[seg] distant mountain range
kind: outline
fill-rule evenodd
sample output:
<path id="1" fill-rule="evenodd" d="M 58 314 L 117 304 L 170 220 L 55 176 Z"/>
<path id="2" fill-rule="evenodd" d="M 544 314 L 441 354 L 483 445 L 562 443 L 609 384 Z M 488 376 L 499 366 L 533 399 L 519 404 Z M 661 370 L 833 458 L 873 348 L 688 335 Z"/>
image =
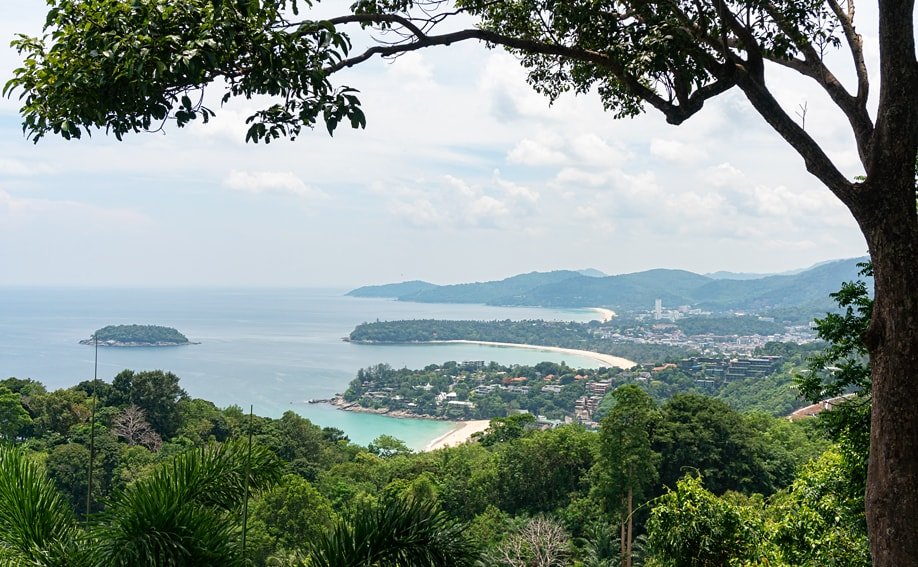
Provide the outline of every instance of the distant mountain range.
<path id="1" fill-rule="evenodd" d="M 817 263 L 807 268 L 795 269 L 777 273 L 754 273 L 738 272 L 720 271 L 703 274 L 706 276 L 716 279 L 732 279 L 737 280 L 760 279 L 770 276 L 783 275 L 796 275 L 820 266 L 844 260 L 831 260 Z M 856 261 L 864 261 L 868 258 L 853 259 Z"/>
<path id="2" fill-rule="evenodd" d="M 623 310 L 649 310 L 659 298 L 667 308 L 685 305 L 714 311 L 736 309 L 760 311 L 789 308 L 825 311 L 835 306 L 828 295 L 839 289 L 841 282 L 858 279 L 858 263 L 868 260 L 863 257 L 822 263 L 798 273 L 778 275 L 732 274 L 724 272 L 702 275 L 683 270 L 657 269 L 628 274 L 604 276 L 597 270 L 533 272 L 496 281 L 443 285 L 420 281 L 361 287 L 346 294 L 355 297 L 378 297 L 425 303 L 476 303 L 507 306 L 536 306 L 566 308 L 591 307 L 606 307 Z"/>

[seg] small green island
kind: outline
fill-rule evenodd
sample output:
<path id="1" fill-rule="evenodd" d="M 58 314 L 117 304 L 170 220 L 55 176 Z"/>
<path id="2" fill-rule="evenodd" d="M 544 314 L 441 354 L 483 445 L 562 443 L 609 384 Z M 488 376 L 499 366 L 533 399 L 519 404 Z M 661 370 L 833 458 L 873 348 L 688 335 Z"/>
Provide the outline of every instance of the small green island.
<path id="1" fill-rule="evenodd" d="M 99 346 L 123 347 L 155 347 L 178 346 L 193 344 L 186 336 L 174 328 L 154 325 L 110 325 L 97 330 L 90 338 L 79 341 L 82 345 L 95 345 L 97 340 Z"/>

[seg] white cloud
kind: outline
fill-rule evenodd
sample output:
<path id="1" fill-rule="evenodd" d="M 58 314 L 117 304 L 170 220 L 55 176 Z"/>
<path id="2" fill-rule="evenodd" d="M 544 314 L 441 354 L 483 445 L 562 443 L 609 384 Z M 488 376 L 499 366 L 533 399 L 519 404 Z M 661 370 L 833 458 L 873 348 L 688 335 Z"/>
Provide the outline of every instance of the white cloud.
<path id="1" fill-rule="evenodd" d="M 500 174 L 500 170 L 495 170 L 492 180 L 495 186 L 501 190 L 511 200 L 521 205 L 526 206 L 536 205 L 540 198 L 540 194 L 536 191 L 528 187 L 503 179 Z"/>
<path id="2" fill-rule="evenodd" d="M 192 135 L 200 138 L 214 140 L 229 146 L 242 146 L 246 144 L 245 138 L 249 127 L 245 120 L 255 113 L 259 108 L 250 101 L 241 102 L 231 101 L 225 105 L 211 106 L 217 114 L 206 124 L 199 120 L 189 124 L 188 129 Z"/>
<path id="3" fill-rule="evenodd" d="M 828 191 L 818 190 L 792 190 L 784 186 L 770 187 L 759 185 L 752 190 L 757 213 L 762 216 L 779 217 L 795 217 L 803 220 L 808 219 L 830 218 L 833 211 L 844 210 L 831 195 Z"/>
<path id="4" fill-rule="evenodd" d="M 667 161 L 690 164 L 698 162 L 705 158 L 707 154 L 701 146 L 696 144 L 689 145 L 679 141 L 670 139 L 654 138 L 650 144 L 650 154 Z"/>
<path id="5" fill-rule="evenodd" d="M 481 195 L 468 202 L 467 209 L 471 216 L 469 220 L 470 224 L 475 225 L 489 225 L 496 224 L 498 220 L 509 215 L 509 209 L 505 203 L 489 195 Z"/>
<path id="6" fill-rule="evenodd" d="M 30 166 L 19 160 L 7 158 L 0 158 L 0 175 L 20 177 L 30 176 L 36 173 L 47 171 L 48 168 L 44 166 Z"/>
<path id="7" fill-rule="evenodd" d="M 613 168 L 621 166 L 628 160 L 628 152 L 617 144 L 612 144 L 593 132 L 576 135 L 570 141 L 570 147 L 571 155 L 584 165 L 603 168 Z"/>
<path id="8" fill-rule="evenodd" d="M 443 217 L 430 200 L 420 198 L 407 202 L 397 202 L 390 205 L 390 211 L 401 219 L 407 221 L 411 226 L 420 227 L 436 227 L 448 220 Z"/>
<path id="9" fill-rule="evenodd" d="M 548 146 L 539 141 L 527 138 L 524 138 L 518 142 L 514 148 L 507 154 L 507 161 L 511 163 L 540 166 L 547 165 L 556 165 L 565 162 L 567 158 L 564 153 Z"/>
<path id="10" fill-rule="evenodd" d="M 578 221 L 582 221 L 582 226 L 587 227 L 593 231 L 608 234 L 616 232 L 616 226 L 609 216 L 605 214 L 596 207 L 589 205 L 577 205 L 574 209 L 574 216 Z"/>
<path id="11" fill-rule="evenodd" d="M 219 104 L 220 84 L 207 89 L 204 97 L 219 116 L 209 124 L 177 130 L 170 123 L 168 135 L 135 136 L 120 144 L 102 135 L 68 144 L 51 137 L 34 147 L 22 138 L 15 100 L 0 100 L 4 136 L 0 150 L 0 176 L 7 176 L 0 197 L 0 249 L 46 234 L 56 243 L 86 235 L 76 224 L 140 222 L 138 211 L 167 223 L 176 240 L 201 242 L 201 254 L 220 259 L 196 276 L 201 282 L 223 282 L 222 274 L 237 273 L 239 243 L 259 243 L 244 260 L 260 266 L 278 265 L 277 282 L 309 284 L 321 272 L 330 279 L 364 284 L 367 270 L 397 278 L 404 257 L 426 278 L 481 279 L 539 268 L 566 267 L 573 257 L 593 258 L 611 273 L 664 265 L 712 269 L 748 269 L 759 262 L 781 269 L 864 251 L 861 237 L 849 214 L 804 169 L 799 157 L 759 118 L 738 90 L 708 102 L 702 112 L 676 129 L 652 109 L 633 120 L 613 120 L 595 93 L 564 95 L 552 105 L 525 82 L 525 71 L 511 54 L 464 42 L 451 47 L 406 55 L 392 62 L 375 59 L 337 75 L 334 82 L 358 87 L 368 119 L 367 130 L 353 131 L 343 125 L 331 140 L 320 125 L 314 132 L 304 131 L 296 143 L 245 144 L 246 116 L 269 103 L 265 97 Z M 845 136 L 834 137 L 846 124 L 833 118 L 808 91 L 777 85 L 788 74 L 769 68 L 769 80 L 790 113 L 801 101 L 810 100 L 806 129 L 819 137 L 846 175 L 857 175 L 857 154 Z M 334 195 L 334 205 L 308 223 L 275 208 L 269 215 L 251 215 L 251 199 L 225 199 L 225 191 L 281 195 L 274 205 L 321 197 L 320 189 Z M 47 9 L 32 0 L 3 0 L 0 29 L 39 32 Z M 125 258 L 161 248 L 159 240 L 138 232 L 125 239 Z M 289 260 L 307 243 L 322 241 L 334 230 L 341 236 L 326 247 L 311 247 L 309 268 L 292 268 Z M 172 253 L 143 261 L 159 274 L 172 274 L 185 261 Z M 476 263 L 458 269 L 441 260 L 445 249 L 476 256 Z M 0 70 L 11 71 L 21 58 L 10 48 L 0 50 Z M 239 224 L 244 218 L 251 231 L 242 241 L 216 228 Z M 187 194 L 210 211 L 206 219 L 189 213 Z M 127 270 L 100 271 L 99 281 L 124 280 Z M 49 262 L 67 264 L 60 247 L 47 246 Z M 77 202 L 116 203 L 125 209 L 105 209 Z M 152 275 L 151 282 L 171 281 L 172 276 Z M 415 230 L 399 231 L 399 227 L 424 227 L 423 238 Z M 211 179 L 223 184 L 222 191 L 212 191 Z M 397 250 L 398 261 L 379 253 Z M 50 164 L 54 171 L 39 171 L 39 163 Z M 19 272 L 29 278 L 25 259 Z M 871 52 L 875 39 L 865 35 Z M 532 235 L 533 226 L 548 235 Z M 271 245 L 283 239 L 288 248 Z"/>
<path id="12" fill-rule="evenodd" d="M 525 118 L 533 118 L 541 122 L 552 121 L 552 113 L 548 113 L 549 102 L 546 97 L 535 92 L 526 82 L 526 72 L 515 59 L 503 53 L 491 53 L 488 58 L 480 79 L 480 91 L 489 99 L 491 112 L 500 122 L 510 122 Z"/>
<path id="13" fill-rule="evenodd" d="M 0 188 L 0 218 L 9 223 L 17 224 L 38 222 L 52 226 L 61 226 L 56 223 L 64 223 L 68 225 L 91 224 L 122 225 L 137 225 L 150 223 L 149 218 L 135 211 L 121 208 L 107 208 L 70 200 L 59 200 L 17 197 Z"/>
<path id="14" fill-rule="evenodd" d="M 571 167 L 566 167 L 559 171 L 553 180 L 558 184 L 569 187 L 584 187 L 598 188 L 607 185 L 609 180 L 606 175 L 590 172 L 582 169 Z"/>
<path id="15" fill-rule="evenodd" d="M 529 187 L 502 178 L 500 172 L 495 170 L 490 180 L 472 183 L 453 175 L 446 175 L 430 180 L 421 179 L 390 189 L 384 189 L 378 186 L 374 187 L 374 193 L 389 197 L 389 211 L 402 222 L 415 227 L 446 229 L 493 228 L 525 228 L 525 219 L 537 214 L 537 206 L 541 195 Z"/>
<path id="16" fill-rule="evenodd" d="M 725 188 L 734 187 L 741 184 L 746 183 L 746 177 L 744 173 L 729 163 L 722 163 L 716 166 L 707 168 L 701 171 L 698 176 L 701 182 L 706 185 L 717 188 Z"/>
<path id="17" fill-rule="evenodd" d="M 433 69 L 420 52 L 408 52 L 389 62 L 389 72 L 394 79 L 404 88 L 411 90 L 418 90 L 434 86 L 433 75 Z"/>
<path id="18" fill-rule="evenodd" d="M 564 136 L 540 132 L 538 135 L 521 139 L 507 155 L 507 162 L 526 165 L 545 166 L 574 166 L 582 168 L 607 170 L 623 166 L 632 156 L 623 145 L 617 142 L 610 143 L 607 139 L 594 132 L 579 132 L 575 130 Z"/>
<path id="19" fill-rule="evenodd" d="M 663 204 L 676 214 L 685 218 L 696 218 L 706 222 L 716 222 L 717 218 L 733 212 L 722 193 L 689 191 L 677 194 L 668 194 Z"/>
<path id="20" fill-rule="evenodd" d="M 272 193 L 290 194 L 299 197 L 310 198 L 323 195 L 322 193 L 308 186 L 292 172 L 262 171 L 249 172 L 236 170 L 232 170 L 223 180 L 224 186 L 234 190 L 257 194 Z"/>
<path id="21" fill-rule="evenodd" d="M 454 176 L 448 175 L 444 177 L 448 187 L 453 189 L 452 197 L 448 195 L 441 204 L 441 213 L 455 225 L 471 227 L 493 227 L 497 226 L 510 215 L 510 209 L 506 203 L 500 200 L 493 195 L 487 194 L 485 188 L 480 186 L 474 186 Z"/>

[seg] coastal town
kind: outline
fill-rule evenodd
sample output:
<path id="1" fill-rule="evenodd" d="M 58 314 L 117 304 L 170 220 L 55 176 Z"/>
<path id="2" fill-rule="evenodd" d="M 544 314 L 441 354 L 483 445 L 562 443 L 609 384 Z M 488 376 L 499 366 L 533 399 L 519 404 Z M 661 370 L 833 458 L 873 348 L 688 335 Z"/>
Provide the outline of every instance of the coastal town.
<path id="1" fill-rule="evenodd" d="M 811 323 L 778 325 L 774 316 L 762 315 L 746 311 L 731 311 L 719 314 L 685 305 L 674 308 L 664 308 L 662 300 L 657 299 L 652 310 L 635 312 L 632 316 L 633 325 L 622 328 L 602 327 L 593 332 L 600 338 L 615 343 L 654 344 L 685 348 L 701 354 L 718 355 L 727 354 L 749 356 L 770 342 L 791 343 L 799 345 L 812 343 L 818 339 Z M 713 317 L 732 319 L 736 321 L 746 320 L 774 326 L 768 332 L 750 325 L 750 332 L 742 332 L 740 328 L 729 329 L 736 332 L 718 332 L 703 328 L 703 323 Z M 678 323 L 687 321 L 697 323 L 690 327 L 702 332 L 691 332 Z M 612 320 L 611 316 L 601 322 L 606 323 Z"/>
<path id="2" fill-rule="evenodd" d="M 601 365 L 597 368 L 578 368 L 547 362 L 529 366 L 505 366 L 473 360 L 430 365 L 422 369 L 395 369 L 383 364 L 361 369 L 345 391 L 329 401 L 342 410 L 463 422 L 495 419 L 517 414 L 531 414 L 539 427 L 550 428 L 572 423 L 595 429 L 610 405 L 605 396 L 623 384 L 638 384 L 660 402 L 677 393 L 701 393 L 722 398 L 740 409 L 749 409 L 750 400 L 757 400 L 754 408 L 776 415 L 787 415 L 805 404 L 797 398 L 793 375 L 803 368 L 806 355 L 819 345 L 812 323 L 794 324 L 792 316 L 778 322 L 774 316 L 738 310 L 710 312 L 685 305 L 666 310 L 658 298 L 650 309 L 633 310 L 620 316 L 608 309 L 593 308 L 600 318 L 587 323 L 547 321 L 454 321 L 430 320 L 380 321 L 359 325 L 345 340 L 369 344 L 463 343 L 562 352 L 594 359 Z"/>
<path id="3" fill-rule="evenodd" d="M 705 332 L 689 334 L 673 321 L 661 321 L 636 326 L 628 329 L 608 328 L 600 328 L 593 332 L 599 338 L 613 344 L 628 344 L 661 345 L 686 349 L 700 353 L 712 355 L 728 355 L 750 356 L 755 350 L 773 342 L 790 343 L 801 345 L 816 341 L 816 335 L 811 325 L 790 325 L 769 334 L 750 333 L 746 334 Z"/>
<path id="4" fill-rule="evenodd" d="M 449 362 L 430 365 L 420 370 L 396 369 L 384 364 L 360 370 L 345 392 L 331 401 L 341 409 L 399 416 L 463 421 L 489 419 L 520 413 L 531 413 L 541 427 L 553 427 L 574 422 L 595 429 L 606 408 L 603 402 L 607 393 L 624 384 L 637 383 L 662 399 L 676 391 L 693 391 L 713 393 L 725 386 L 772 376 L 783 371 L 784 356 L 761 354 L 757 356 L 724 357 L 697 356 L 657 365 L 627 365 L 589 369 L 579 369 L 560 364 L 545 362 L 530 366 L 503 366 L 482 361 Z"/>

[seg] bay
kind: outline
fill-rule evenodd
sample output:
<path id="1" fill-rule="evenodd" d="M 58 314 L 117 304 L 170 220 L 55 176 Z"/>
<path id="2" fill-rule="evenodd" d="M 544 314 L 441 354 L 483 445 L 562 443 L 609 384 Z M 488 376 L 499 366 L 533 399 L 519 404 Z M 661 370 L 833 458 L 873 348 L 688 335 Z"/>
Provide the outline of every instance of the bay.
<path id="1" fill-rule="evenodd" d="M 470 360 L 496 361 L 501 364 L 532 364 L 547 360 L 584 368 L 598 367 L 597 361 L 578 356 L 522 349 L 462 344 L 409 345 L 359 345 L 341 341 L 358 323 L 379 320 L 414 319 L 534 319 L 586 321 L 596 317 L 592 311 L 400 302 L 386 299 L 346 297 L 342 289 L 159 289 L 1 288 L 0 293 L 0 376 L 38 379 L 50 389 L 67 387 L 92 378 L 94 348 L 77 343 L 99 328 L 112 324 L 151 324 L 175 327 L 199 345 L 158 348 L 99 348 L 99 378 L 108 381 L 121 370 L 167 370 L 179 375 L 181 385 L 191 396 L 207 399 L 222 407 L 235 404 L 247 409 L 251 403 L 257 414 L 275 417 L 290 409 L 320 425 L 341 428 L 354 442 L 365 444 L 381 434 L 393 435 L 417 450 L 452 427 L 448 422 L 408 419 L 340 411 L 328 405 L 305 403 L 310 399 L 324 399 L 344 390 L 360 368 L 384 362 L 396 367 L 420 368 L 433 363 Z"/>

